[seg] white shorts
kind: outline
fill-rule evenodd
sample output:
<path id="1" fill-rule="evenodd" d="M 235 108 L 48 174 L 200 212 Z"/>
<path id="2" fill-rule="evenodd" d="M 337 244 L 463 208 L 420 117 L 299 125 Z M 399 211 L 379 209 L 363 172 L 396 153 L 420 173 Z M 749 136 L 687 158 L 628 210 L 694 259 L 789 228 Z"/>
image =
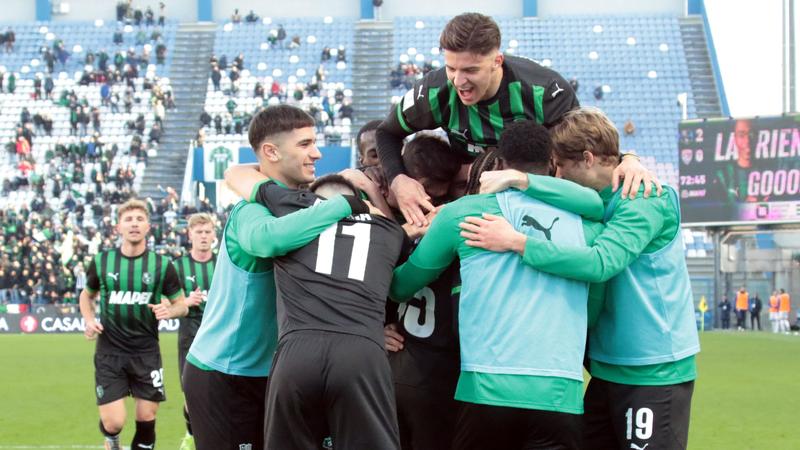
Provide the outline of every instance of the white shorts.
<path id="1" fill-rule="evenodd" d="M 778 320 L 788 320 L 788 312 L 786 311 L 779 311 L 778 314 Z"/>
<path id="2" fill-rule="evenodd" d="M 769 312 L 769 319 L 770 321 L 774 321 L 779 320 L 779 313 L 777 312 Z"/>

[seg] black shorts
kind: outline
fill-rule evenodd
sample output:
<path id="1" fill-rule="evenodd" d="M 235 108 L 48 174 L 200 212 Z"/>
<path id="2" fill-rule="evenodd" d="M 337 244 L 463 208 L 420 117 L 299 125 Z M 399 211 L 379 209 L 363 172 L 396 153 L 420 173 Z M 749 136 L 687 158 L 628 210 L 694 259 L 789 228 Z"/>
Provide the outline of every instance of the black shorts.
<path id="1" fill-rule="evenodd" d="M 678 450 L 687 448 L 691 400 L 695 381 L 663 386 L 639 386 L 620 384 L 594 378 L 590 382 L 584 398 L 584 440 L 586 449 L 608 450 L 619 449 L 627 450 L 641 448 Z"/>
<path id="2" fill-rule="evenodd" d="M 303 450 L 319 448 L 326 437 L 331 435 L 334 448 L 343 449 L 399 450 L 399 441 L 393 387 L 389 365 L 384 349 L 371 340 L 360 336 L 320 331 L 294 331 L 280 339 L 270 375 L 270 383 L 267 401 L 265 439 L 266 449 Z"/>
<path id="3" fill-rule="evenodd" d="M 131 355 L 125 354 L 118 354 L 96 353 L 94 357 L 96 387 L 95 392 L 98 405 L 103 405 L 131 395 L 135 398 L 156 402 L 162 402 L 166 400 L 163 376 L 163 367 L 160 353 L 151 353 Z"/>
<path id="4" fill-rule="evenodd" d="M 453 399 L 453 389 L 441 391 L 395 383 L 395 388 L 401 447 L 404 450 L 434 450 L 447 449 L 451 447 L 459 403 Z"/>
<path id="5" fill-rule="evenodd" d="M 183 372 L 188 352 L 200 326 L 201 318 L 182 318 L 180 321 L 180 326 L 178 332 L 178 362 L 179 374 L 181 381 L 181 386 L 183 390 Z"/>
<path id="6" fill-rule="evenodd" d="M 217 371 L 204 371 L 187 362 L 183 378 L 187 408 L 192 421 L 192 429 L 197 450 L 239 450 L 243 448 L 250 450 L 263 450 L 264 406 L 265 394 L 267 387 L 267 377 L 249 377 L 223 374 Z"/>
<path id="7" fill-rule="evenodd" d="M 495 406 L 461 402 L 456 423 L 455 437 L 451 449 L 456 450 L 485 450 L 489 449 L 520 450 L 545 449 L 550 450 L 581 450 L 581 415 L 547 411 Z"/>

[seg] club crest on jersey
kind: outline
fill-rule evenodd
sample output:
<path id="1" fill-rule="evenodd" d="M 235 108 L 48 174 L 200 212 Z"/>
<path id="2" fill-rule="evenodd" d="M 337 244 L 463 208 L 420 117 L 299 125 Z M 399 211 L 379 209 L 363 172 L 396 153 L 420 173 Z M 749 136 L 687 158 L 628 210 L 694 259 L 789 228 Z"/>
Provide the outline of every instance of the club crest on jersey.
<path id="1" fill-rule="evenodd" d="M 142 276 L 142 280 L 143 284 L 148 285 L 152 282 L 152 277 L 150 273 L 149 272 L 145 272 Z"/>

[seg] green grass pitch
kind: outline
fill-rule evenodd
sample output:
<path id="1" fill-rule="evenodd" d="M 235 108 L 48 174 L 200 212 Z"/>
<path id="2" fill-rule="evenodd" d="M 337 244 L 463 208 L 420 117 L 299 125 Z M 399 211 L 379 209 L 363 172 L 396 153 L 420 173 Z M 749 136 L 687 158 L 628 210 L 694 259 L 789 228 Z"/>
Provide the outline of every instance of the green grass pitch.
<path id="1" fill-rule="evenodd" d="M 704 351 L 698 356 L 699 378 L 695 387 L 689 449 L 773 450 L 798 448 L 797 420 L 800 406 L 800 336 L 773 335 L 766 333 L 712 333 L 703 333 L 701 340 Z M 98 448 L 103 443 L 97 427 L 98 417 L 95 404 L 92 359 L 94 344 L 86 341 L 82 335 L 0 335 L 0 449 L 23 448 Z M 162 404 L 157 421 L 157 448 L 176 450 L 185 431 L 181 409 L 183 400 L 178 380 L 176 334 L 163 334 L 162 349 L 168 401 Z M 133 431 L 133 401 L 129 400 L 128 425 L 122 433 L 122 443 L 129 445 Z"/>

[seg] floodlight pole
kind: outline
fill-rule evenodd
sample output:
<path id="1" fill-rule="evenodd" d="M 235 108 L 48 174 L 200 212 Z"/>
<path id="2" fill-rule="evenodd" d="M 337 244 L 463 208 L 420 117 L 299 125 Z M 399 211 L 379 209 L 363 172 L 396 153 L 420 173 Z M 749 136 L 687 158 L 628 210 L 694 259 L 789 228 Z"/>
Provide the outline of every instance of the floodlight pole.
<path id="1" fill-rule="evenodd" d="M 719 309 L 718 304 L 721 298 L 722 286 L 721 257 L 722 253 L 721 248 L 721 237 L 722 231 L 719 229 L 714 229 L 712 233 L 714 244 L 714 272 L 713 301 L 711 302 L 713 306 L 713 328 L 721 328 L 721 320 L 719 314 L 718 315 Z"/>

